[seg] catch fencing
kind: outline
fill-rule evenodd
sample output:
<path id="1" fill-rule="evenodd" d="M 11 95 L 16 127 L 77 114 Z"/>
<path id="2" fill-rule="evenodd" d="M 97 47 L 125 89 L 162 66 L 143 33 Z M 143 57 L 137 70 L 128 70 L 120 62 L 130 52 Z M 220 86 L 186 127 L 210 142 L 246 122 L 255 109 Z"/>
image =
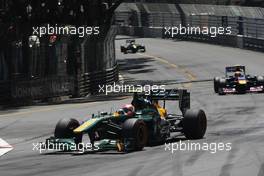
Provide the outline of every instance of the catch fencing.
<path id="1" fill-rule="evenodd" d="M 264 45 L 264 8 L 244 7 L 237 6 L 207 5 L 183 4 L 179 5 L 173 4 L 146 3 L 141 5 L 137 3 L 124 3 L 116 12 L 116 23 L 120 25 L 119 34 L 132 35 L 144 37 L 155 37 L 172 38 L 171 36 L 165 35 L 164 27 L 179 27 L 180 24 L 184 26 L 204 28 L 202 27 L 217 27 L 215 28 L 224 27 L 230 27 L 232 32 L 231 35 L 216 35 L 214 38 L 207 35 L 197 34 L 181 35 L 183 34 L 174 35 L 173 38 L 185 40 L 191 40 L 230 46 L 263 51 Z"/>

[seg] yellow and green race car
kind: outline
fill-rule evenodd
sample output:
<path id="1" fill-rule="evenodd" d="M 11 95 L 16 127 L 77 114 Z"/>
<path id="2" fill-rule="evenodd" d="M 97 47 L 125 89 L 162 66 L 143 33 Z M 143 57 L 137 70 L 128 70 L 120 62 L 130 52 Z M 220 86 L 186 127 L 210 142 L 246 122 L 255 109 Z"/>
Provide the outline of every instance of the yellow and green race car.
<path id="1" fill-rule="evenodd" d="M 47 139 L 46 144 L 50 146 L 75 146 L 82 143 L 82 137 L 84 134 L 88 134 L 93 151 L 98 151 L 115 150 L 121 152 L 140 151 L 147 145 L 159 144 L 164 143 L 168 140 L 173 138 L 182 134 L 188 139 L 200 139 L 204 137 L 207 126 L 207 121 L 205 112 L 202 110 L 190 110 L 190 93 L 184 89 L 168 89 L 164 91 L 160 90 L 147 95 L 144 93 L 134 93 L 131 109 L 125 108 L 119 110 L 113 113 L 101 113 L 97 115 L 93 115 L 90 119 L 80 124 L 76 119 L 63 119 L 58 122 L 55 128 L 54 136 Z M 165 101 L 179 101 L 179 114 L 170 114 L 166 112 Z M 163 107 L 157 105 L 158 101 L 163 101 L 164 103 Z"/>

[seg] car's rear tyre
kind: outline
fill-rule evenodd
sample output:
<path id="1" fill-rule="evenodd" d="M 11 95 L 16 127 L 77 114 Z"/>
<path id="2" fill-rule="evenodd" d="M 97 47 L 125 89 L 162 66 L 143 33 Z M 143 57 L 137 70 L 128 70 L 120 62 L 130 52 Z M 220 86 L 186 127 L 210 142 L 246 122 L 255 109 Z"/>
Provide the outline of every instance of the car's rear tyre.
<path id="1" fill-rule="evenodd" d="M 134 141 L 134 145 L 133 147 L 135 151 L 139 151 L 144 149 L 143 148 L 146 146 L 148 139 L 148 134 L 147 127 L 144 121 L 139 119 L 132 118 L 126 120 L 123 125 L 123 137 L 129 139 L 131 139 L 131 137 Z"/>
<path id="2" fill-rule="evenodd" d="M 207 127 L 207 120 L 205 112 L 202 110 L 194 111 L 196 110 L 187 110 L 184 115 L 183 122 L 183 132 L 186 138 L 189 139 L 200 139 L 204 137 Z"/>
<path id="3" fill-rule="evenodd" d="M 219 89 L 220 79 L 219 77 L 215 77 L 214 80 L 214 89 L 215 93 L 218 93 Z"/>
<path id="4" fill-rule="evenodd" d="M 54 134 L 55 138 L 74 138 L 76 144 L 81 143 L 82 141 L 82 133 L 78 134 L 76 134 L 72 131 L 81 125 L 79 123 L 76 119 L 61 119 L 57 124 L 55 128 L 55 130 Z"/>

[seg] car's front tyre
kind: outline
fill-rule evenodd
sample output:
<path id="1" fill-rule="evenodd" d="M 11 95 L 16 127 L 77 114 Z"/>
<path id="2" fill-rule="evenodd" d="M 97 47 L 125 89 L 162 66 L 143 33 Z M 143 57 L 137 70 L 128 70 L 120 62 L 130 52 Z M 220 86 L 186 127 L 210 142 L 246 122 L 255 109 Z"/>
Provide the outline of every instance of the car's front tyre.
<path id="1" fill-rule="evenodd" d="M 128 119 L 124 122 L 122 131 L 123 135 L 124 138 L 130 140 L 128 139 L 132 139 L 133 143 L 131 147 L 136 151 L 144 150 L 142 149 L 146 146 L 148 139 L 148 134 L 147 127 L 144 121 L 139 119 L 133 118 L 129 119 Z"/>
<path id="2" fill-rule="evenodd" d="M 82 133 L 78 134 L 76 134 L 72 131 L 75 129 L 80 126 L 78 120 L 74 119 L 61 119 L 57 124 L 55 128 L 55 132 L 54 133 L 55 138 L 74 138 L 75 143 L 78 144 L 82 142 Z"/>
<path id="3" fill-rule="evenodd" d="M 219 89 L 220 79 L 219 77 L 215 77 L 214 80 L 214 92 L 217 93 L 218 93 Z"/>

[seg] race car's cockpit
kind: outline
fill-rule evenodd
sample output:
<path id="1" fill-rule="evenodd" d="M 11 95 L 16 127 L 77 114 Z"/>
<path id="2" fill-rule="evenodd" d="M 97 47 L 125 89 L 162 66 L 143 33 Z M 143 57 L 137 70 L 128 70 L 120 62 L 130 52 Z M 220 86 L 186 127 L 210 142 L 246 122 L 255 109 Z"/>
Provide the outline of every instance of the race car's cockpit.
<path id="1" fill-rule="evenodd" d="M 188 109 L 190 108 L 190 93 L 186 91 L 188 90 L 174 89 L 168 89 L 164 90 L 152 91 L 151 92 L 150 94 L 139 93 L 135 92 L 133 98 L 132 103 L 131 103 L 135 108 L 136 112 L 147 108 L 154 109 L 159 113 L 161 118 L 165 118 L 168 116 L 165 104 L 166 101 L 179 101 L 179 108 L 182 112 L 183 113 Z M 159 101 L 163 101 L 163 106 L 160 106 Z"/>
<path id="2" fill-rule="evenodd" d="M 245 77 L 246 74 L 245 67 L 246 66 L 242 66 L 238 65 L 236 66 L 232 66 L 226 67 L 226 77 L 229 78 L 227 77 L 232 78 L 236 78 Z"/>

